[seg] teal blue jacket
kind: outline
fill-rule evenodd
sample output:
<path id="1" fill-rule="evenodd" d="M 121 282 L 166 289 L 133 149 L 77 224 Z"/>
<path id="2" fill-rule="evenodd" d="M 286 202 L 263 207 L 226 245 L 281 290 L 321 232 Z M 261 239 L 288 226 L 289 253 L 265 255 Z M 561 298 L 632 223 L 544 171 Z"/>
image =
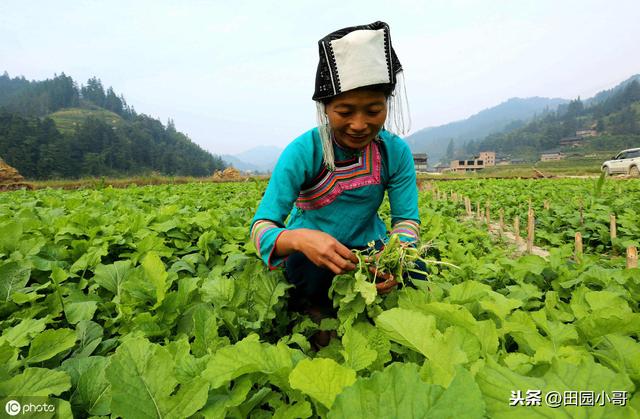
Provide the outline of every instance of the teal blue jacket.
<path id="1" fill-rule="evenodd" d="M 375 240 L 386 240 L 388 229 L 377 213 L 387 191 L 391 209 L 392 233 L 399 233 L 405 241 L 417 241 L 419 234 L 418 198 L 415 172 L 412 154 L 407 144 L 399 137 L 385 130 L 363 150 L 346 149 L 334 142 L 336 169 L 330 172 L 324 167 L 321 142 L 318 129 L 314 128 L 298 137 L 285 148 L 277 163 L 251 225 L 251 237 L 264 262 L 273 269 L 287 259 L 274 255 L 274 248 L 279 235 L 286 229 L 308 228 L 322 231 L 331 235 L 349 248 L 362 247 Z"/>

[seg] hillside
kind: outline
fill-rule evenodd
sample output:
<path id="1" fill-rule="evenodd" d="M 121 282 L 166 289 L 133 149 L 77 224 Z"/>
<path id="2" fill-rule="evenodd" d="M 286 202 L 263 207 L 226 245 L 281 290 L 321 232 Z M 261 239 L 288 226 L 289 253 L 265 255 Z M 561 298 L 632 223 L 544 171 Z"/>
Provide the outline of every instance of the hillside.
<path id="1" fill-rule="evenodd" d="M 492 150 L 500 154 L 535 161 L 541 152 L 553 150 L 580 152 L 607 151 L 615 152 L 621 149 L 640 146 L 640 77 L 634 76 L 612 89 L 602 92 L 583 102 L 579 97 L 566 105 L 560 106 L 558 110 L 538 117 L 523 126 L 508 132 L 497 133 L 489 135 L 481 141 L 470 144 L 458 153 L 469 155 L 482 150 Z M 561 140 L 578 136 L 580 142 L 570 145 L 561 143 Z M 587 131 L 583 138 L 579 131 Z"/>
<path id="2" fill-rule="evenodd" d="M 564 99 L 553 99 L 537 97 L 523 99 L 519 98 L 512 98 L 494 107 L 482 111 L 464 120 L 436 127 L 425 128 L 405 138 L 414 152 L 425 152 L 429 154 L 431 162 L 435 162 L 445 155 L 449 143 L 452 139 L 455 148 L 462 148 L 466 142 L 481 139 L 492 133 L 508 130 L 522 125 L 536 115 L 554 110 L 561 104 L 569 102 Z"/>
<path id="3" fill-rule="evenodd" d="M 10 78 L 6 72 L 0 78 L 0 157 L 29 179 L 74 178 L 86 176 L 128 176 L 155 173 L 172 176 L 210 176 L 214 171 L 223 169 L 225 165 L 221 159 L 202 149 L 184 134 L 177 131 L 171 120 L 165 125 L 158 120 L 137 112 L 110 88 L 105 90 L 100 80 L 94 77 L 88 80 L 86 85 L 79 86 L 72 78 L 62 74 L 43 81 L 28 81 L 22 77 Z"/>
<path id="4" fill-rule="evenodd" d="M 92 109 L 74 108 L 65 108 L 48 115 L 54 122 L 58 130 L 63 134 L 72 134 L 90 117 L 100 120 L 113 127 L 121 127 L 125 125 L 125 122 L 121 116 L 105 109 L 97 108 Z"/>

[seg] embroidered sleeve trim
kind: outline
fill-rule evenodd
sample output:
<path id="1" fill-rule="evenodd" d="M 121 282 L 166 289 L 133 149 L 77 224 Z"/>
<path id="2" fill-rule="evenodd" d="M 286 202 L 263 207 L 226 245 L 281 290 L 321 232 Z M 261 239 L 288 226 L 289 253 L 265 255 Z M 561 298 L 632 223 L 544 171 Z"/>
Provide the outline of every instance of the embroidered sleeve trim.
<path id="1" fill-rule="evenodd" d="M 402 237 L 405 237 L 417 241 L 419 237 L 420 225 L 416 222 L 412 220 L 404 220 L 396 223 L 393 227 L 391 234 L 398 234 Z"/>
<path id="2" fill-rule="evenodd" d="M 261 240 L 265 233 L 270 230 L 275 228 L 279 228 L 275 223 L 269 220 L 257 220 L 254 224 L 251 230 L 251 237 L 258 252 L 262 255 L 261 244 Z"/>
<path id="3" fill-rule="evenodd" d="M 271 250 L 268 260 L 268 266 L 269 270 L 274 270 L 278 268 L 287 258 L 287 257 L 282 258 L 278 257 L 274 254 L 275 251 L 277 246 L 277 242 L 281 235 L 285 230 L 282 230 L 277 236 L 274 242 L 274 245 Z M 276 259 L 275 263 L 274 259 Z"/>

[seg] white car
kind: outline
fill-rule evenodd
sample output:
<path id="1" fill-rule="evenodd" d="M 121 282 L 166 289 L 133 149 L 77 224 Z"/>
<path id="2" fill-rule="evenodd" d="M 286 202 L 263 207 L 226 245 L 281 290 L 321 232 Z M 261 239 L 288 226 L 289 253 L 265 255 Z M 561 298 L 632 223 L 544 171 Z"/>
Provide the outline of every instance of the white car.
<path id="1" fill-rule="evenodd" d="M 606 175 L 617 174 L 628 174 L 635 177 L 640 176 L 640 148 L 629 149 L 624 150 L 617 154 L 612 160 L 608 160 L 603 163 L 601 169 Z"/>

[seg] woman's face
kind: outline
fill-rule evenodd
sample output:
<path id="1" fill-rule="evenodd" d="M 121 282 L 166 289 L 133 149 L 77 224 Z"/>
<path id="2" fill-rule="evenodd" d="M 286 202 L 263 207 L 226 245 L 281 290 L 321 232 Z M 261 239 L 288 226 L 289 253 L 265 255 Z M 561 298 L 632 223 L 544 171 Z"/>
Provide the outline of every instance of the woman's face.
<path id="1" fill-rule="evenodd" d="M 383 126 L 387 115 L 386 97 L 384 93 L 366 90 L 355 90 L 342 93 L 331 100 L 325 107 L 330 126 L 339 145 L 354 149 L 361 149 L 365 147 L 376 137 Z"/>

